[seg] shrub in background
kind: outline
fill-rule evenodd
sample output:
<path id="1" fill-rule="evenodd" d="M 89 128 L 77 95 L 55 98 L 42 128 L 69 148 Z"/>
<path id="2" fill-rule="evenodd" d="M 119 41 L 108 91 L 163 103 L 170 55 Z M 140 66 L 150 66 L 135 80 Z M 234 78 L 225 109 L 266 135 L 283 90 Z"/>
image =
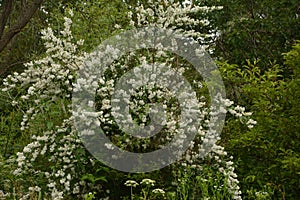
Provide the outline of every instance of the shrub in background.
<path id="1" fill-rule="evenodd" d="M 272 199 L 298 199 L 300 193 L 299 182 L 300 162 L 299 158 L 300 140 L 300 111 L 299 103 L 300 95 L 299 91 L 300 81 L 299 73 L 300 63 L 300 43 L 298 42 L 290 52 L 284 54 L 285 66 L 274 65 L 264 72 L 260 70 L 256 63 L 252 63 L 248 62 L 248 65 L 240 67 L 226 63 L 219 63 L 220 69 L 223 73 L 224 80 L 227 85 L 227 94 L 254 112 L 254 117 L 258 122 L 256 128 L 251 130 L 245 131 L 240 125 L 233 121 L 228 120 L 228 127 L 223 134 L 225 148 L 234 154 L 235 160 L 238 166 L 237 171 L 241 178 L 241 186 L 244 194 L 250 193 L 251 189 L 260 190 L 266 190 L 273 194 Z M 282 70 L 291 72 L 289 76 L 283 76 Z"/>

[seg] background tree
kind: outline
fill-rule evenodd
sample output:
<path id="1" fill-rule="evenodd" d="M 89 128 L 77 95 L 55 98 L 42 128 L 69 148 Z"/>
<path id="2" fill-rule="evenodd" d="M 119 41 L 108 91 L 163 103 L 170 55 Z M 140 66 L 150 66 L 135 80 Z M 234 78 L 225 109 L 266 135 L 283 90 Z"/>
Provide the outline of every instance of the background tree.
<path id="1" fill-rule="evenodd" d="M 3 74 L 8 68 L 12 68 L 20 63 L 22 63 L 22 59 L 19 57 L 25 57 L 29 49 L 37 49 L 35 48 L 30 48 L 31 46 L 35 47 L 36 45 L 35 39 L 36 35 L 34 32 L 33 26 L 31 26 L 31 29 L 25 28 L 30 22 L 34 16 L 34 14 L 38 11 L 42 4 L 43 0 L 22 1 L 4 0 L 0 2 L 0 10 L 1 14 L 0 21 L 0 74 Z M 14 37 L 21 32 L 26 34 L 22 34 L 21 33 L 20 37 Z M 24 35 L 28 36 L 24 38 Z"/>
<path id="2" fill-rule="evenodd" d="M 230 63 L 234 63 L 240 65 L 247 64 L 246 60 L 248 59 L 252 60 L 259 59 L 260 61 L 259 65 L 265 69 L 267 68 L 270 63 L 276 61 L 281 64 L 283 63 L 282 53 L 289 51 L 295 42 L 300 39 L 300 3 L 296 0 L 287 0 L 277 1 L 263 0 L 259 1 L 251 0 L 195 0 L 195 4 L 212 5 L 220 5 L 224 8 L 219 12 L 211 14 L 212 22 L 212 26 L 216 29 L 220 30 L 220 36 L 216 42 L 216 48 L 213 56 L 226 60 Z"/>
<path id="3" fill-rule="evenodd" d="M 10 15 L 12 12 L 13 5 L 13 1 L 11 0 L 5 0 L 1 3 L 2 11 L 2 15 L 0 21 L 1 21 L 0 28 L 0 53 L 4 49 L 12 38 L 22 30 L 33 16 L 34 14 L 42 4 L 43 0 L 33 0 L 35 1 L 29 3 L 25 2 L 20 2 L 22 3 L 21 8 L 21 10 L 16 22 L 10 26 L 9 22 L 8 24 Z"/>
<path id="4" fill-rule="evenodd" d="M 14 71 L 20 71 L 24 69 L 23 64 L 34 58 L 38 57 L 44 50 L 40 37 L 40 31 L 50 25 L 56 30 L 60 29 L 63 22 L 63 18 L 68 10 L 72 9 L 74 13 L 74 22 L 72 29 L 75 38 L 86 40 L 83 47 L 84 50 L 89 51 L 99 44 L 115 30 L 115 23 L 126 27 L 126 15 L 127 5 L 123 1 L 93 0 L 84 1 L 66 0 L 62 1 L 44 1 L 42 5 L 36 10 L 35 14 L 22 30 L 10 41 L 0 54 L 0 77 L 4 77 Z M 5 31 L 6 33 L 13 24 L 18 24 L 19 18 L 23 20 L 23 1 L 6 1 L 11 4 L 11 8 L 9 18 L 7 19 Z M 0 0 L 1 9 L 4 13 L 4 4 Z M 29 1 L 26 5 L 30 3 L 34 1 Z"/>

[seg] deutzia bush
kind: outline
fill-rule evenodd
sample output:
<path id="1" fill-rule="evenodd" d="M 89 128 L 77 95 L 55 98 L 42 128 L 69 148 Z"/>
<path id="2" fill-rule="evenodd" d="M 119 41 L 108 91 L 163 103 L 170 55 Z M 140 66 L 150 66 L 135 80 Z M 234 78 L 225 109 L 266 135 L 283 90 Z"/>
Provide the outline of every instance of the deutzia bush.
<path id="1" fill-rule="evenodd" d="M 24 188 L 19 198 L 23 199 L 32 198 L 35 194 L 42 192 L 44 199 L 62 199 L 66 196 L 71 195 L 76 195 L 80 196 L 86 192 L 86 183 L 80 180 L 84 171 L 84 165 L 90 165 L 92 160 L 84 156 L 81 143 L 77 136 L 72 124 L 72 118 L 69 118 L 70 112 L 68 102 L 71 98 L 72 89 L 72 85 L 78 69 L 84 59 L 85 54 L 81 52 L 78 47 L 83 41 L 74 42 L 70 29 L 72 22 L 70 18 L 65 17 L 64 29 L 57 34 L 50 28 L 45 29 L 41 33 L 45 42 L 46 54 L 44 58 L 26 64 L 27 69 L 20 74 L 15 72 L 13 75 L 9 75 L 3 82 L 4 87 L 1 91 L 6 91 L 11 98 L 12 105 L 24 110 L 23 120 L 21 124 L 21 130 L 25 131 L 37 125 L 34 118 L 46 115 L 51 105 L 58 105 L 66 119 L 56 126 L 52 125 L 48 122 L 45 122 L 48 126 L 46 131 L 32 136 L 32 142 L 25 146 L 22 152 L 17 153 L 17 158 L 16 160 L 18 167 L 13 173 L 23 181 Z M 27 185 L 31 185 L 30 187 L 26 188 Z"/>
<path id="2" fill-rule="evenodd" d="M 18 169 L 14 171 L 15 175 L 28 182 L 19 198 L 26 199 L 42 192 L 44 199 L 83 198 L 86 193 L 101 190 L 101 185 L 88 183 L 82 180 L 82 176 L 87 172 L 87 167 L 94 165 L 94 159 L 87 153 L 78 137 L 73 123 L 72 110 L 70 105 L 76 73 L 83 64 L 87 55 L 79 50 L 82 41 L 74 42 L 70 29 L 72 21 L 66 17 L 63 30 L 57 34 L 50 28 L 42 31 L 42 37 L 45 41 L 46 54 L 44 58 L 26 64 L 27 69 L 21 74 L 15 73 L 7 77 L 3 82 L 4 86 L 3 90 L 11 97 L 12 104 L 25 111 L 21 125 L 21 130 L 25 131 L 35 126 L 35 119 L 47 113 L 49 105 L 59 105 L 60 109 L 64 112 L 61 123 L 47 126 L 46 131 L 34 135 L 31 142 L 17 156 Z M 149 105 L 158 102 L 166 111 L 166 117 L 163 121 L 163 127 L 160 133 L 150 138 L 135 138 L 122 131 L 114 119 L 111 104 L 111 98 L 118 80 L 130 70 L 134 69 L 137 76 L 140 72 L 135 66 L 140 65 L 146 68 L 158 64 L 171 68 L 178 73 L 183 75 L 191 84 L 199 101 L 197 107 L 202 116 L 198 119 L 203 123 L 197 129 L 198 134 L 184 155 L 182 160 L 171 167 L 175 175 L 180 170 L 191 169 L 194 174 L 205 174 L 202 165 L 208 161 L 213 162 L 211 168 L 217 170 L 224 176 L 226 181 L 225 186 L 234 199 L 241 199 L 237 176 L 234 172 L 233 164 L 222 146 L 214 144 L 211 151 L 205 158 L 201 159 L 206 145 L 220 140 L 219 136 L 208 130 L 211 123 L 208 119 L 216 114 L 209 105 L 209 99 L 205 83 L 199 75 L 195 74 L 191 65 L 172 53 L 164 51 L 158 44 L 156 49 L 147 50 L 143 49 L 128 53 L 114 62 L 99 81 L 95 104 L 96 110 L 101 126 L 112 142 L 122 149 L 142 153 L 155 150 L 160 148 L 180 132 L 178 128 L 180 114 L 180 106 L 174 94 L 166 88 L 152 82 L 135 90 L 130 98 L 130 114 L 133 120 L 142 127 L 149 123 Z M 193 14 L 221 9 L 220 7 L 183 7 L 171 0 L 160 3 L 149 0 L 146 8 L 142 5 L 136 7 L 134 13 L 128 12 L 131 28 L 138 28 L 148 26 L 170 29 L 183 34 L 187 37 L 191 37 L 200 42 L 214 35 L 196 32 L 194 27 L 205 26 L 210 22 L 205 19 L 201 20 L 193 18 Z M 245 111 L 243 107 L 233 105 L 232 101 L 221 98 L 216 100 L 223 104 L 222 114 L 229 113 L 241 119 L 245 126 L 251 128 L 256 122 L 250 118 L 251 113 Z M 179 179 L 173 184 L 180 185 L 183 179 Z M 153 193 L 163 193 L 157 189 Z M 152 74 L 154 79 L 157 74 Z M 20 94 L 15 95 L 18 90 Z M 206 134 L 210 136 L 207 140 Z M 114 53 L 115 49 L 110 50 Z M 126 182 L 127 185 L 132 183 Z"/>
<path id="3" fill-rule="evenodd" d="M 188 80 L 193 81 L 193 87 L 197 92 L 199 99 L 199 107 L 203 123 L 199 128 L 198 134 L 188 150 L 184 155 L 185 159 L 177 165 L 174 165 L 174 172 L 182 170 L 182 166 L 192 168 L 194 174 L 203 174 L 202 166 L 207 159 L 213 162 L 212 168 L 218 171 L 225 177 L 225 186 L 234 199 L 241 199 L 241 193 L 239 189 L 237 177 L 233 165 L 231 161 L 232 157 L 228 157 L 226 152 L 222 146 L 214 144 L 211 151 L 204 160 L 200 159 L 206 150 L 204 146 L 213 141 L 216 142 L 220 140 L 219 135 L 208 132 L 212 122 L 206 119 L 217 114 L 206 104 L 208 100 L 207 93 L 203 93 L 205 83 L 198 76 L 196 80 L 192 80 L 195 76 L 189 76 L 194 73 L 192 67 L 173 54 L 166 52 L 157 45 L 155 51 L 138 51 L 133 54 L 129 54 L 116 62 L 111 67 L 108 73 L 103 77 L 101 81 L 103 85 L 98 92 L 98 97 L 103 103 L 97 107 L 107 115 L 101 116 L 101 121 L 108 134 L 114 131 L 115 134 L 109 135 L 112 141 L 116 141 L 119 147 L 128 150 L 134 150 L 140 152 L 147 152 L 147 150 L 155 150 L 171 140 L 175 134 L 178 134 L 176 127 L 178 127 L 179 106 L 171 92 L 158 86 L 151 82 L 146 86 L 135 91 L 131 98 L 130 107 L 131 113 L 135 120 L 142 126 L 146 126 L 149 120 L 145 110 L 147 104 L 151 103 L 155 100 L 167 108 L 165 126 L 161 133 L 150 139 L 143 140 L 131 137 L 120 130 L 115 128 L 117 126 L 111 114 L 110 100 L 113 93 L 113 88 L 120 77 L 127 72 L 132 69 L 132 63 L 138 65 L 145 66 L 150 63 L 149 67 L 158 64 L 163 64 L 186 76 Z M 134 13 L 129 12 L 130 24 L 133 28 L 152 27 L 171 29 L 178 33 L 182 33 L 188 37 L 192 37 L 201 43 L 205 39 L 210 38 L 213 40 L 214 35 L 196 32 L 193 27 L 205 26 L 209 24 L 208 20 L 200 20 L 192 18 L 193 14 L 201 12 L 209 12 L 220 9 L 222 7 L 211 7 L 213 8 L 195 6 L 191 8 L 189 7 L 181 7 L 179 3 L 168 1 L 159 2 L 149 0 L 146 8 L 144 5 L 137 6 Z M 230 114 L 240 119 L 248 128 L 252 128 L 257 122 L 250 118 L 251 112 L 245 112 L 245 108 L 238 106 L 234 106 L 232 101 L 228 99 L 219 98 L 220 104 L 224 106 L 221 112 Z M 211 134 L 211 141 L 204 137 L 208 134 Z M 140 73 L 136 69 L 135 74 Z"/>

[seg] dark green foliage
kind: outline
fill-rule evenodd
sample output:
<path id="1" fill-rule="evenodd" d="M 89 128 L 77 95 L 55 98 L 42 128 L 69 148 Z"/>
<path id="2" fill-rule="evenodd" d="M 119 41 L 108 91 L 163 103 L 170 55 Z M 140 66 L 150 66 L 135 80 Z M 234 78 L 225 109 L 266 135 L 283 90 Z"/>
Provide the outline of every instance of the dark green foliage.
<path id="1" fill-rule="evenodd" d="M 215 56 L 236 64 L 242 65 L 246 64 L 246 59 L 254 60 L 257 59 L 261 60 L 259 65 L 265 69 L 269 68 L 270 63 L 276 61 L 280 64 L 283 64 L 282 53 L 289 51 L 294 42 L 300 39 L 300 5 L 298 0 L 283 0 L 279 1 L 265 0 L 258 1 L 250 0 L 206 0 L 202 1 L 194 1 L 206 5 L 220 5 L 224 7 L 223 10 L 211 14 L 212 22 L 212 28 L 220 30 L 221 35 L 216 44 Z"/>
<path id="2" fill-rule="evenodd" d="M 295 199 L 299 198 L 300 190 L 300 151 L 300 95 L 299 88 L 300 84 L 299 67 L 300 43 L 297 43 L 290 52 L 284 55 L 285 61 L 285 65 L 281 66 L 277 65 L 272 66 L 268 71 L 263 72 L 254 64 L 248 63 L 248 65 L 238 68 L 237 66 L 224 63 L 219 65 L 224 75 L 225 82 L 230 86 L 228 92 L 229 96 L 233 97 L 238 101 L 246 105 L 248 109 L 254 112 L 254 118 L 258 123 L 254 129 L 250 131 L 245 130 L 234 122 L 229 122 L 227 128 L 224 132 L 224 141 L 229 152 L 232 152 L 235 156 L 238 164 L 237 171 L 242 182 L 242 188 L 245 195 L 252 187 L 261 190 L 266 186 L 271 187 L 274 191 L 274 195 L 273 199 Z M 283 78 L 280 74 L 283 68 L 289 70 L 292 74 L 291 78 Z"/>

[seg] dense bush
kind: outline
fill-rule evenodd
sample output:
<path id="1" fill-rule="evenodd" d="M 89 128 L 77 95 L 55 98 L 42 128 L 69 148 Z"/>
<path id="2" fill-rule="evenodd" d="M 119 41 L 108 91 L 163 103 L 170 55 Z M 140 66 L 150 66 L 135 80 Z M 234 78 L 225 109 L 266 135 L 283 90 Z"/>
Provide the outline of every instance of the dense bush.
<path id="1" fill-rule="evenodd" d="M 299 198 L 300 190 L 299 184 L 300 156 L 299 152 L 300 144 L 300 124 L 299 105 L 300 95 L 299 91 L 300 43 L 298 42 L 290 52 L 284 54 L 285 64 L 281 66 L 277 65 L 270 66 L 268 71 L 262 72 L 256 64 L 248 62 L 248 65 L 240 67 L 226 63 L 220 63 L 220 68 L 223 72 L 225 81 L 228 85 L 227 90 L 228 95 L 254 112 L 254 117 L 258 124 L 253 130 L 245 131 L 234 122 L 229 124 L 229 128 L 224 132 L 224 136 L 227 150 L 233 153 L 236 159 L 238 173 L 241 178 L 241 184 L 244 194 L 252 187 L 262 189 L 266 187 L 273 191 L 275 199 L 295 199 Z M 282 75 L 283 68 L 291 74 L 287 77 Z"/>
<path id="2" fill-rule="evenodd" d="M 300 158 L 299 107 L 300 93 L 298 89 L 300 78 L 300 43 L 296 44 L 291 51 L 283 55 L 285 61 L 284 65 L 269 64 L 268 70 L 259 69 L 259 61 L 242 66 L 221 62 L 218 65 L 223 77 L 229 99 L 220 99 L 224 104 L 224 112 L 228 113 L 221 139 L 213 135 L 218 142 L 205 159 L 197 159 L 198 154 L 202 149 L 200 143 L 205 141 L 202 136 L 208 133 L 207 121 L 203 120 L 195 141 L 182 160 L 158 171 L 137 174 L 121 172 L 107 167 L 93 157 L 84 147 L 73 124 L 71 99 L 78 70 L 86 56 L 85 50 L 91 48 L 93 41 L 89 38 L 87 47 L 81 48 L 82 42 L 73 37 L 71 30 L 72 18 L 64 17 L 64 27 L 49 28 L 41 32 L 46 51 L 44 55 L 27 64 L 24 72 L 11 74 L 4 80 L 0 96 L 1 121 L 0 134 L 0 198 L 17 199 L 161 199 L 251 199 L 298 199 L 300 192 Z M 183 73 L 189 81 L 195 80 L 191 84 L 196 91 L 197 97 L 202 97 L 200 109 L 204 117 L 212 116 L 212 110 L 203 101 L 208 95 L 203 81 L 191 68 L 188 64 L 178 58 L 174 61 L 171 54 L 164 54 L 160 51 L 138 51 L 134 56 L 126 55 L 119 62 L 115 62 L 100 82 L 96 105 L 97 109 L 108 115 L 101 116 L 101 125 L 107 127 L 108 136 L 122 148 L 144 152 L 142 145 L 152 149 L 158 148 L 157 144 L 149 144 L 149 141 L 127 140 L 132 138 L 119 130 L 112 118 L 109 104 L 111 92 L 116 80 L 133 68 L 133 64 L 142 64 L 147 61 L 154 63 L 159 61 L 167 65 L 176 63 L 174 68 Z M 194 16 L 204 16 L 217 8 L 201 7 L 194 6 L 192 10 L 181 7 L 179 2 L 167 4 L 149 1 L 145 5 L 137 5 L 129 15 L 128 23 L 131 27 L 121 27 L 125 29 L 150 25 L 173 29 L 181 33 L 185 33 L 201 42 L 203 39 L 214 40 L 215 35 L 203 34 L 192 30 L 207 30 L 208 20 L 194 20 Z M 132 99 L 135 103 L 132 110 L 144 111 L 141 102 L 151 102 L 154 98 L 167 106 L 169 114 L 178 110 L 178 105 L 170 93 L 162 95 L 163 89 L 157 86 L 152 88 L 143 88 L 151 94 L 153 99 L 138 94 Z M 150 122 L 143 112 L 137 115 L 133 112 L 134 118 L 141 124 Z M 168 125 L 163 132 L 172 136 L 173 126 Z M 253 117 L 256 121 L 250 119 L 251 113 L 245 111 L 250 110 L 254 112 Z M 171 117 L 170 125 L 178 123 Z M 234 106 L 233 100 L 241 106 Z M 167 103 L 168 97 L 173 101 Z M 161 142 L 159 137 L 156 141 Z"/>

